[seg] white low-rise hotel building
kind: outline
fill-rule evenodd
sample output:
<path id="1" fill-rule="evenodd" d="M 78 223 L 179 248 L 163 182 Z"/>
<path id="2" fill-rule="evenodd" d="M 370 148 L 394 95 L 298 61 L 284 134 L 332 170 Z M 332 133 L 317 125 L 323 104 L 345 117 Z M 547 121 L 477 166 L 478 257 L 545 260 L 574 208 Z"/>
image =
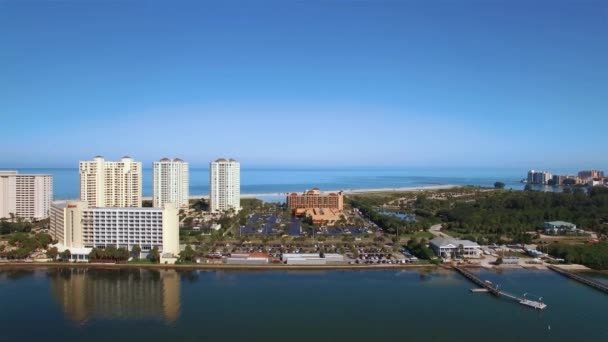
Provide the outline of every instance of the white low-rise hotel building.
<path id="1" fill-rule="evenodd" d="M 153 163 L 153 206 L 158 208 L 162 207 L 166 204 L 171 204 L 179 209 L 187 209 L 189 205 L 189 166 L 187 162 L 177 158 L 172 159 L 164 158 L 159 161 Z"/>
<path id="2" fill-rule="evenodd" d="M 461 240 L 445 237 L 436 237 L 429 241 L 430 248 L 440 257 L 445 258 L 463 257 L 468 258 L 479 258 L 482 254 L 481 247 L 475 242 L 467 240 Z"/>
<path id="3" fill-rule="evenodd" d="M 22 218 L 28 220 L 39 220 L 48 218 L 53 197 L 53 179 L 51 175 L 41 174 L 20 174 L 16 171 L 0 171 L 0 218 L 11 218 L 12 216 Z"/>
<path id="4" fill-rule="evenodd" d="M 63 202 L 54 202 L 51 209 L 50 230 L 52 237 L 58 241 L 61 249 L 78 250 L 114 246 L 118 248 L 125 248 L 130 251 L 135 246 L 139 246 L 144 254 L 157 247 L 162 255 L 178 255 L 180 251 L 179 246 L 179 226 L 178 211 L 175 207 L 168 205 L 162 208 L 92 208 L 84 201 L 65 201 Z"/>

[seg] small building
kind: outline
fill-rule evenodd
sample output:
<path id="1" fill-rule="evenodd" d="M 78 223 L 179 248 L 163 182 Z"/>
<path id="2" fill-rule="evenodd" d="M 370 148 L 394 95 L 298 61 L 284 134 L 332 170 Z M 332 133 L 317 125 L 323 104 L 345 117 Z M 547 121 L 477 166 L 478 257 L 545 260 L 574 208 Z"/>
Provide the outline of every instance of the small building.
<path id="1" fill-rule="evenodd" d="M 321 257 L 320 253 L 286 253 L 281 256 L 281 261 L 289 265 L 324 265 L 330 262 L 344 262 L 344 256 L 340 254 L 333 253 L 329 253 L 325 254 Z"/>
<path id="2" fill-rule="evenodd" d="M 219 231 L 221 228 L 221 224 L 217 223 L 215 223 L 210 226 L 211 231 L 212 230 L 215 231 Z"/>
<path id="3" fill-rule="evenodd" d="M 449 259 L 458 256 L 470 258 L 479 258 L 482 254 L 481 247 L 475 242 L 467 240 L 460 240 L 452 238 L 442 237 L 436 237 L 428 242 L 432 250 L 440 257 Z"/>
<path id="4" fill-rule="evenodd" d="M 233 253 L 229 257 L 224 259 L 225 264 L 244 265 L 254 265 L 267 264 L 269 261 L 269 257 L 267 253 Z"/>
<path id="5" fill-rule="evenodd" d="M 567 222 L 561 221 L 551 221 L 549 222 L 545 222 L 543 225 L 544 232 L 547 234 L 554 234 L 552 235 L 563 234 L 569 232 L 576 232 L 577 228 L 575 224 Z"/>
<path id="6" fill-rule="evenodd" d="M 232 257 L 228 257 L 223 261 L 227 264 L 238 265 L 260 265 L 267 264 L 268 262 L 268 258 L 255 257 L 239 258 Z"/>
<path id="7" fill-rule="evenodd" d="M 288 265 L 310 265 L 308 266 L 315 265 L 326 265 L 327 261 L 325 258 L 321 258 L 317 256 L 316 258 L 308 257 L 309 258 L 298 257 L 287 258 L 286 263 Z"/>
<path id="8" fill-rule="evenodd" d="M 285 262 L 290 258 L 318 258 L 320 257 L 320 253 L 285 253 L 281 255 L 281 261 Z"/>
<path id="9" fill-rule="evenodd" d="M 320 225 L 325 225 L 332 226 L 336 224 L 343 216 L 342 212 L 338 210 L 325 208 L 311 208 L 309 209 L 295 209 L 294 212 L 296 216 L 306 216 L 311 217 L 313 224 Z"/>
<path id="10" fill-rule="evenodd" d="M 64 251 L 69 250 L 70 254 L 69 262 L 89 262 L 89 255 L 93 248 L 81 247 L 76 247 L 68 248 L 59 242 L 58 244 L 53 245 L 53 247 L 56 247 L 58 252 L 61 253 L 66 252 Z"/>
<path id="11" fill-rule="evenodd" d="M 505 256 L 503 259 L 503 264 L 506 264 L 515 265 L 519 263 L 519 258 L 515 256 Z"/>
<path id="12" fill-rule="evenodd" d="M 163 264 L 174 264 L 177 262 L 178 258 L 177 256 L 172 253 L 162 253 L 160 257 L 160 263 Z"/>
<path id="13" fill-rule="evenodd" d="M 327 253 L 325 254 L 324 255 L 324 259 L 325 258 L 327 262 L 344 262 L 344 256 L 340 254 L 334 253 Z"/>

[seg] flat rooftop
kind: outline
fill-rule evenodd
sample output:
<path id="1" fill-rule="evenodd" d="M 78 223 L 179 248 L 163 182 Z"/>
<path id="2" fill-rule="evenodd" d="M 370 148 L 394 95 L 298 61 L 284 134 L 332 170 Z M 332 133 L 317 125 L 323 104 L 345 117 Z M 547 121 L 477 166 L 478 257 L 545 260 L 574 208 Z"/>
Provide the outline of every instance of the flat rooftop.
<path id="1" fill-rule="evenodd" d="M 87 207 L 84 209 L 91 210 L 98 210 L 119 211 L 156 211 L 163 210 L 163 208 L 151 207 Z M 52 207 L 61 209 L 65 209 L 69 203 L 76 203 L 79 201 L 52 201 Z"/>
<path id="2" fill-rule="evenodd" d="M 0 170 L 0 176 L 53 176 L 50 174 L 32 174 L 28 173 L 26 174 L 18 173 L 18 171 L 14 170 Z"/>

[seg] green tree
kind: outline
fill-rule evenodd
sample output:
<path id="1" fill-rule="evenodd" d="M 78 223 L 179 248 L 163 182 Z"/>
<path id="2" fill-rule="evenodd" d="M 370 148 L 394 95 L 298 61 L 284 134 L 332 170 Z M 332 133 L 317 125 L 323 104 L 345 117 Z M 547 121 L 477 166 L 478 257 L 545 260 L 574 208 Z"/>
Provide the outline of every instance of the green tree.
<path id="1" fill-rule="evenodd" d="M 93 248 L 89 254 L 89 261 L 101 259 L 102 253 L 98 248 Z"/>
<path id="2" fill-rule="evenodd" d="M 115 245 L 108 245 L 103 251 L 103 258 L 107 260 L 117 260 L 118 255 L 118 251 Z"/>
<path id="3" fill-rule="evenodd" d="M 48 249 L 46 253 L 47 257 L 53 260 L 53 261 L 56 260 L 57 257 L 59 253 L 58 254 L 58 250 L 56 247 L 52 247 Z"/>
<path id="4" fill-rule="evenodd" d="M 69 249 L 66 249 L 65 251 L 61 253 L 61 259 L 64 261 L 69 261 L 71 257 L 71 253 Z"/>
<path id="5" fill-rule="evenodd" d="M 124 261 L 128 260 L 130 254 L 127 248 L 121 247 L 122 248 L 118 248 L 115 255 L 115 259 L 118 263 L 120 261 Z"/>
<path id="6" fill-rule="evenodd" d="M 135 260 L 139 260 L 140 258 L 141 250 L 140 246 L 136 245 L 135 244 L 132 248 L 131 253 L 133 257 Z"/>
<path id="7" fill-rule="evenodd" d="M 302 217 L 301 222 L 304 224 L 311 226 L 313 226 L 313 223 L 312 216 L 308 215 L 306 215 Z"/>
<path id="8" fill-rule="evenodd" d="M 160 262 L 160 254 L 159 250 L 157 246 L 153 247 L 149 254 L 149 258 L 152 262 L 156 263 Z"/>
<path id="9" fill-rule="evenodd" d="M 505 187 L 505 183 L 498 181 L 494 183 L 494 188 L 499 189 L 504 189 Z"/>
<path id="10" fill-rule="evenodd" d="M 179 254 L 180 258 L 180 261 L 185 262 L 192 262 L 194 258 L 195 254 L 195 252 L 190 245 L 186 245 L 185 249 Z"/>

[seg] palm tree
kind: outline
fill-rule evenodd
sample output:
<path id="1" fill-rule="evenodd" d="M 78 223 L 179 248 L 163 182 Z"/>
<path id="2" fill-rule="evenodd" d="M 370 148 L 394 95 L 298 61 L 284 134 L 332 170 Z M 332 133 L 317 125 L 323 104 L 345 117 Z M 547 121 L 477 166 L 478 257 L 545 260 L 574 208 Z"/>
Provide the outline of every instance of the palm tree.
<path id="1" fill-rule="evenodd" d="M 154 246 L 150 252 L 149 257 L 152 262 L 158 263 L 160 260 L 160 255 L 159 250 L 157 246 Z"/>
<path id="2" fill-rule="evenodd" d="M 141 250 L 140 246 L 136 245 L 135 244 L 132 248 L 131 253 L 136 260 L 139 260 L 141 252 Z"/>
<path id="3" fill-rule="evenodd" d="M 69 249 L 66 249 L 62 254 L 62 259 L 65 261 L 69 261 L 71 257 L 71 253 Z"/>

